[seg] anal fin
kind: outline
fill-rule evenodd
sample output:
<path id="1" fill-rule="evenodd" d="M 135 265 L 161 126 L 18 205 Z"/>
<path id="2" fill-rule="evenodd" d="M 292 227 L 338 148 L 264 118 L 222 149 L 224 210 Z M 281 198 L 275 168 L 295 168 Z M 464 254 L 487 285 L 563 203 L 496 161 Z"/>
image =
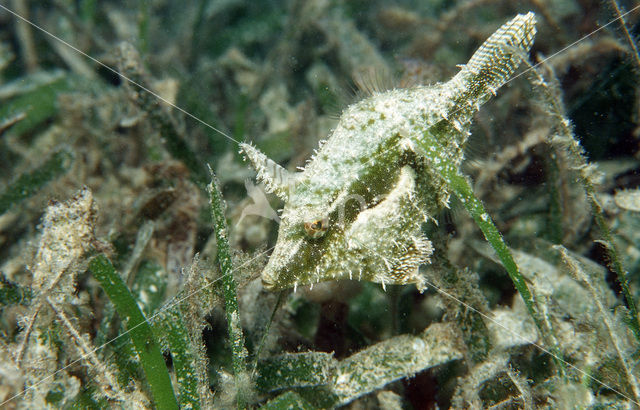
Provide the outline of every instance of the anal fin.
<path id="1" fill-rule="evenodd" d="M 415 283 L 421 293 L 426 287 L 424 278 L 419 274 L 419 266 L 429 262 L 429 258 L 433 252 L 433 247 L 431 242 L 425 236 L 420 236 L 411 238 L 411 242 L 400 256 L 391 261 L 389 275 L 392 279 L 392 283 Z"/>

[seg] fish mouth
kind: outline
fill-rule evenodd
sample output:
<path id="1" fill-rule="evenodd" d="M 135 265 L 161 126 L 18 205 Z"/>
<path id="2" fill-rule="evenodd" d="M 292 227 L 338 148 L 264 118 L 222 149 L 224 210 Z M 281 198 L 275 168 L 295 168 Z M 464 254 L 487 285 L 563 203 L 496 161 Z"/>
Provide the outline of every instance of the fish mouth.
<path id="1" fill-rule="evenodd" d="M 262 285 L 266 290 L 273 291 L 279 290 L 295 286 L 294 269 L 291 267 L 299 266 L 301 261 L 299 260 L 301 249 L 302 240 L 289 242 L 284 245 L 276 246 L 261 274 Z"/>
<path id="2" fill-rule="evenodd" d="M 276 285 L 272 278 L 268 277 L 263 274 L 261 277 L 262 285 L 265 290 L 269 291 L 273 291 L 277 290 Z"/>
<path id="3" fill-rule="evenodd" d="M 280 258 L 274 258 L 273 254 L 264 268 L 261 274 L 261 278 L 262 284 L 265 290 L 271 291 L 275 291 L 283 289 L 289 286 L 283 283 L 283 271 L 285 271 L 284 267 L 276 267 L 274 261 Z"/>
<path id="4" fill-rule="evenodd" d="M 275 250 L 270 256 L 260 275 L 261 280 L 263 288 L 268 291 L 274 291 L 278 289 L 278 275 L 277 269 L 274 269 L 275 254 Z"/>

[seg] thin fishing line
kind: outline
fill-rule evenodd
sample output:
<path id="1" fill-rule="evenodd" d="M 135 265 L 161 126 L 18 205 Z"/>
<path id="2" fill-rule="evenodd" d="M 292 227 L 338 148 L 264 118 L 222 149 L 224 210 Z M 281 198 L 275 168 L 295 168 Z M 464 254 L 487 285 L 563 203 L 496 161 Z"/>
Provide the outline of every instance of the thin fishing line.
<path id="1" fill-rule="evenodd" d="M 520 73 L 511 77 L 501 85 L 501 88 L 520 77 L 562 53 L 574 46 L 585 40 L 594 34 L 609 26 L 618 20 L 622 20 L 627 15 L 639 9 L 640 9 L 640 5 L 639 5 L 608 22 L 602 26 L 587 34 L 572 43 L 540 61 L 536 64 L 532 64 Z M 394 148 L 390 147 L 372 156 L 364 163 L 367 164 Z M 463 109 L 459 108 L 458 110 L 454 110 L 450 115 L 456 114 Z"/>
<path id="2" fill-rule="evenodd" d="M 124 332 L 102 344 L 91 351 L 83 355 L 61 368 L 26 388 L 20 392 L 0 403 L 0 406 L 3 406 L 9 402 L 17 398 L 46 381 L 52 378 L 57 374 L 75 364 L 83 360 L 90 355 L 98 351 L 129 333 L 145 323 L 152 324 L 151 322 L 162 313 L 209 287 L 221 280 L 226 276 L 222 274 L 220 277 L 191 292 L 187 295 L 179 299 L 168 302 L 166 305 L 160 308 L 152 315 L 143 321 L 128 329 Z M 234 269 L 239 269 L 262 256 L 273 249 L 275 247 L 271 247 L 243 263 Z"/>
<path id="3" fill-rule="evenodd" d="M 427 280 L 424 281 L 440 293 L 448 297 L 485 318 L 486 319 L 497 325 L 511 334 L 532 345 L 567 365 L 581 374 L 589 378 L 604 387 L 614 392 L 635 404 L 640 406 L 640 403 L 636 401 L 619 391 L 589 374 L 581 369 L 554 354 L 544 347 L 530 340 L 507 327 L 488 315 L 476 309 L 470 305 L 436 286 Z"/>
<path id="4" fill-rule="evenodd" d="M 435 289 L 439 292 L 480 315 L 513 335 L 537 348 L 569 366 L 583 375 L 586 376 L 606 388 L 607 388 L 623 397 L 640 406 L 640 404 L 626 395 L 589 374 L 558 356 L 542 346 L 530 340 L 502 324 L 493 318 L 475 308 L 445 291 L 429 281 L 425 277 L 425 283 Z M 379 253 L 359 241 L 357 241 L 359 245 L 367 249 L 371 252 L 384 259 Z M 399 261 L 399 258 L 393 257 L 394 260 Z"/>
<path id="5" fill-rule="evenodd" d="M 185 110 L 116 70 L 72 45 L 31 21 L 0 4 L 1 8 L 23 21 L 106 69 L 153 96 L 161 101 L 239 145 L 238 141 L 219 129 Z M 219 278 L 190 293 L 181 299 L 169 303 L 144 321 L 131 328 L 84 355 L 1 403 L 0 407 L 22 395 L 29 390 L 35 387 L 76 363 L 80 362 L 90 354 L 94 353 L 132 331 L 144 323 L 148 323 L 162 313 L 222 279 L 224 275 Z M 529 343 L 603 386 L 636 404 L 640 406 L 640 403 L 636 402 L 622 393 L 604 383 L 552 353 L 543 347 L 529 340 L 503 325 L 494 319 L 427 281 L 428 284 L 441 293 L 499 326 L 510 333 Z M 515 76 L 504 82 L 503 86 L 518 78 L 588 38 L 596 33 L 640 8 L 639 5 L 621 15 L 542 60 Z M 238 267 L 238 269 L 275 248 L 273 247 L 264 251 Z"/>
<path id="6" fill-rule="evenodd" d="M 51 37 L 80 54 L 106 69 L 115 74 L 121 77 L 130 83 L 136 86 L 142 90 L 150 94 L 166 104 L 176 109 L 191 118 L 237 144 L 241 143 L 224 132 L 189 112 L 164 98 L 155 92 L 131 79 L 113 68 L 88 54 L 55 35 L 31 21 L 4 6 L 5 5 L 0 4 L 0 8 L 1 8 L 40 31 Z"/>

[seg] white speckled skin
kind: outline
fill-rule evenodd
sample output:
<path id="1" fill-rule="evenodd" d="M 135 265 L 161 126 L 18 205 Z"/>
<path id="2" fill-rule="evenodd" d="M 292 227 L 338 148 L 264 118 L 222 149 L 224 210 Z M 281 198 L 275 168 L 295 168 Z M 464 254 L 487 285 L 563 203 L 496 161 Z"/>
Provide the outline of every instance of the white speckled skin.
<path id="1" fill-rule="evenodd" d="M 243 144 L 242 149 L 258 171 L 258 176 L 274 192 L 286 201 L 275 249 L 261 276 L 265 288 L 272 290 L 294 287 L 327 280 L 350 278 L 377 282 L 383 285 L 415 283 L 422 291 L 425 282 L 418 272 L 419 265 L 427 262 L 432 250 L 431 243 L 421 233 L 421 224 L 448 204 L 449 194 L 444 182 L 425 159 L 428 154 L 415 147 L 421 138 L 436 138 L 448 159 L 458 166 L 463 158 L 463 146 L 468 136 L 472 115 L 513 73 L 531 46 L 535 32 L 534 14 L 519 15 L 496 31 L 480 48 L 456 76 L 447 83 L 377 93 L 349 107 L 344 111 L 336 128 L 303 172 L 291 175 L 271 161 L 251 145 Z M 305 223 L 326 219 L 328 226 L 323 236 L 313 238 L 305 228 Z"/>

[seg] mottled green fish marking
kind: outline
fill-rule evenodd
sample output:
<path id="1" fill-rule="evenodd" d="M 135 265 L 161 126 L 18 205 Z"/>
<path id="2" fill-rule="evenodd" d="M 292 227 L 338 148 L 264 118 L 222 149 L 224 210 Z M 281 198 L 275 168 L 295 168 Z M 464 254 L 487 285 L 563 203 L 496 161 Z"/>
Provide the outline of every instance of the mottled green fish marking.
<path id="1" fill-rule="evenodd" d="M 257 171 L 259 179 L 273 192 L 285 201 L 276 246 L 261 276 L 265 289 L 277 290 L 331 280 L 349 278 L 387 284 L 415 284 L 422 291 L 425 287 L 425 281 L 418 271 L 420 265 L 428 262 L 433 249 L 431 243 L 422 233 L 422 224 L 448 205 L 450 193 L 445 182 L 432 167 L 443 155 L 458 167 L 463 159 L 463 147 L 468 137 L 472 116 L 514 72 L 532 45 L 535 32 L 535 17 L 533 13 L 517 16 L 497 30 L 476 52 L 456 76 L 446 83 L 380 92 L 348 107 L 343 113 L 335 129 L 302 172 L 290 173 L 249 144 L 242 144 L 241 149 Z M 420 150 L 424 138 L 434 138 L 444 151 L 434 155 Z"/>

